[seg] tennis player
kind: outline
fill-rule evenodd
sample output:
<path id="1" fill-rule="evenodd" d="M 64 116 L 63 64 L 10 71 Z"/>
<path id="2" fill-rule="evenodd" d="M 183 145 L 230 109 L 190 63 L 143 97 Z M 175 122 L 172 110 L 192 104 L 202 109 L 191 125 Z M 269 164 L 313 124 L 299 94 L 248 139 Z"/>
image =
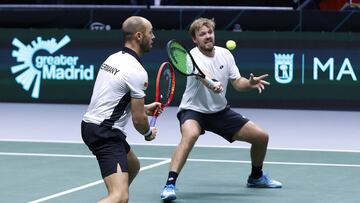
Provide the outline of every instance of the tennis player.
<path id="1" fill-rule="evenodd" d="M 154 139 L 157 132 L 156 128 L 150 128 L 147 116 L 153 115 L 153 112 L 158 108 L 161 114 L 161 104 L 157 102 L 148 105 L 144 105 L 145 91 L 148 85 L 148 76 L 146 71 L 142 65 L 139 56 L 150 50 L 155 37 L 152 29 L 152 25 L 147 19 L 137 16 L 132 16 L 125 20 L 122 25 L 122 29 L 124 34 L 124 48 L 120 51 L 111 55 L 104 61 L 99 70 L 88 109 L 83 118 L 81 126 L 82 138 L 88 147 L 96 157 L 109 195 L 98 202 L 102 203 L 113 202 L 125 203 L 128 202 L 129 194 L 129 186 L 139 171 L 140 167 L 139 160 L 127 142 L 126 137 L 125 126 L 131 116 L 133 124 L 137 131 L 144 135 L 146 140 L 150 141 Z"/>
<path id="2" fill-rule="evenodd" d="M 251 74 L 249 80 L 241 76 L 235 62 L 233 55 L 227 49 L 220 47 L 214 45 L 215 41 L 215 21 L 204 18 L 199 18 L 192 23 L 189 29 L 192 39 L 196 46 L 190 52 L 194 57 L 195 61 L 202 70 L 206 70 L 207 76 L 218 80 L 223 85 L 223 92 L 221 93 L 211 90 L 195 77 L 187 77 L 187 85 L 180 104 L 177 116 L 180 123 L 182 137 L 180 142 L 173 153 L 167 181 L 160 195 L 161 199 L 168 201 L 176 199 L 175 187 L 177 178 L 186 161 L 189 154 L 200 135 L 208 131 L 216 133 L 231 143 L 235 141 L 244 141 L 251 144 L 250 154 L 251 154 L 252 169 L 247 181 L 247 186 L 257 188 L 281 188 L 283 184 L 270 178 L 268 174 L 264 173 L 262 169 L 267 149 L 268 139 L 268 134 L 253 122 L 232 110 L 228 105 L 225 96 L 228 82 L 229 80 L 235 90 L 240 91 L 255 89 L 261 93 L 269 83 L 264 80 L 268 75 L 267 74 L 256 77 Z"/>

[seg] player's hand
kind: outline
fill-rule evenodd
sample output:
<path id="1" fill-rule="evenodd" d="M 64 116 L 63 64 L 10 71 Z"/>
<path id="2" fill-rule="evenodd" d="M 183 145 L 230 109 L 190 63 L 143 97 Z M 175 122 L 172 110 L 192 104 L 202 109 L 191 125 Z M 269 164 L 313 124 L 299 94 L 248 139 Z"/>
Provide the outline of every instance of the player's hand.
<path id="1" fill-rule="evenodd" d="M 151 127 L 151 131 L 152 131 L 151 135 L 145 137 L 146 142 L 147 141 L 151 141 L 155 139 L 156 138 L 157 130 L 155 127 Z"/>
<path id="2" fill-rule="evenodd" d="M 221 82 L 217 81 L 214 81 L 214 86 L 210 87 L 211 89 L 214 93 L 221 93 L 223 91 L 223 87 Z"/>
<path id="3" fill-rule="evenodd" d="M 215 93 L 219 94 L 220 93 L 224 90 L 222 84 L 222 83 L 215 79 L 211 79 L 207 77 L 208 78 L 202 79 L 202 81 L 204 85 Z"/>
<path id="4" fill-rule="evenodd" d="M 255 77 L 251 72 L 249 79 L 249 83 L 252 88 L 254 88 L 258 89 L 259 93 L 263 93 L 261 92 L 265 89 L 265 85 L 270 85 L 270 83 L 265 80 L 264 80 L 267 76 L 268 78 L 268 74 L 264 74 L 258 77 Z"/>
<path id="5" fill-rule="evenodd" d="M 145 105 L 146 113 L 149 116 L 153 116 L 155 112 L 157 116 L 161 114 L 163 110 L 162 105 L 160 102 L 154 102 L 152 103 L 151 103 L 147 105 Z"/>

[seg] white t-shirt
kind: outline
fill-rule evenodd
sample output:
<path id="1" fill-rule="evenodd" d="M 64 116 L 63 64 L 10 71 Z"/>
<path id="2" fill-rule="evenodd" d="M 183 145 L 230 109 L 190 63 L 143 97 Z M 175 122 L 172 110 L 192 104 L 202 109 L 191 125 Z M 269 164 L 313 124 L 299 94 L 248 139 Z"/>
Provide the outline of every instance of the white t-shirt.
<path id="1" fill-rule="evenodd" d="M 187 77 L 187 82 L 185 91 L 182 98 L 179 110 L 185 109 L 189 109 L 200 112 L 205 113 L 214 113 L 218 112 L 222 110 L 226 107 L 227 103 L 225 96 L 228 83 L 229 79 L 234 80 L 240 78 L 241 76 L 233 56 L 230 51 L 226 49 L 221 47 L 215 46 L 215 54 L 213 57 L 209 57 L 201 53 L 197 47 L 193 48 L 190 52 L 194 58 L 197 65 L 202 69 L 201 67 L 206 67 L 213 77 L 215 79 L 222 83 L 224 90 L 221 94 L 217 94 L 203 85 L 200 80 L 196 79 L 196 77 L 192 76 Z"/>
<path id="2" fill-rule="evenodd" d="M 145 91 L 148 85 L 148 77 L 147 73 L 140 62 L 138 57 L 134 51 L 125 47 L 123 51 L 120 51 L 108 57 L 101 66 L 98 73 L 94 87 L 90 103 L 88 109 L 83 118 L 83 121 L 100 125 L 104 125 L 109 127 L 118 129 L 125 133 L 125 126 L 129 119 L 131 114 L 130 107 L 130 102 L 131 98 L 141 98 L 145 97 Z"/>

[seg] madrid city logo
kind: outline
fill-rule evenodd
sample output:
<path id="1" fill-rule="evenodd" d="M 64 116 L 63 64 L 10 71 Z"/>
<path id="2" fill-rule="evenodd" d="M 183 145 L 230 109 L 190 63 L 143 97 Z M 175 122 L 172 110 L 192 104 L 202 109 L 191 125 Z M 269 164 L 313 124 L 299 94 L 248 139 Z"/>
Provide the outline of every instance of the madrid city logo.
<path id="1" fill-rule="evenodd" d="M 30 92 L 32 98 L 39 98 L 40 94 L 41 80 L 94 80 L 94 65 L 89 65 L 87 69 L 84 64 L 79 64 L 79 56 L 66 56 L 62 54 L 56 55 L 57 52 L 71 41 L 70 36 L 66 35 L 57 43 L 55 37 L 48 40 L 43 40 L 42 37 L 38 37 L 29 44 L 27 46 L 15 37 L 11 43 L 19 49 L 12 51 L 12 57 L 16 58 L 18 64 L 11 67 L 11 71 L 15 76 L 16 82 L 22 85 L 23 89 Z"/>
<path id="2" fill-rule="evenodd" d="M 274 57 L 275 65 L 274 69 L 275 71 L 275 79 L 278 83 L 287 84 L 285 83 L 290 83 L 293 79 L 293 60 L 294 54 L 278 54 L 274 53 Z"/>

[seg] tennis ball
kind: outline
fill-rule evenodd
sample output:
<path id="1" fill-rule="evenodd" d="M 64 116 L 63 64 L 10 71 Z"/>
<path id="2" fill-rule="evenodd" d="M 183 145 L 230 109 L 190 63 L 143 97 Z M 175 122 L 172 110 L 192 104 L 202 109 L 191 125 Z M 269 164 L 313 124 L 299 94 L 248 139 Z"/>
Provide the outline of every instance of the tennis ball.
<path id="1" fill-rule="evenodd" d="M 226 43 L 226 45 L 227 49 L 232 50 L 236 48 L 236 42 L 233 40 L 228 40 Z"/>

